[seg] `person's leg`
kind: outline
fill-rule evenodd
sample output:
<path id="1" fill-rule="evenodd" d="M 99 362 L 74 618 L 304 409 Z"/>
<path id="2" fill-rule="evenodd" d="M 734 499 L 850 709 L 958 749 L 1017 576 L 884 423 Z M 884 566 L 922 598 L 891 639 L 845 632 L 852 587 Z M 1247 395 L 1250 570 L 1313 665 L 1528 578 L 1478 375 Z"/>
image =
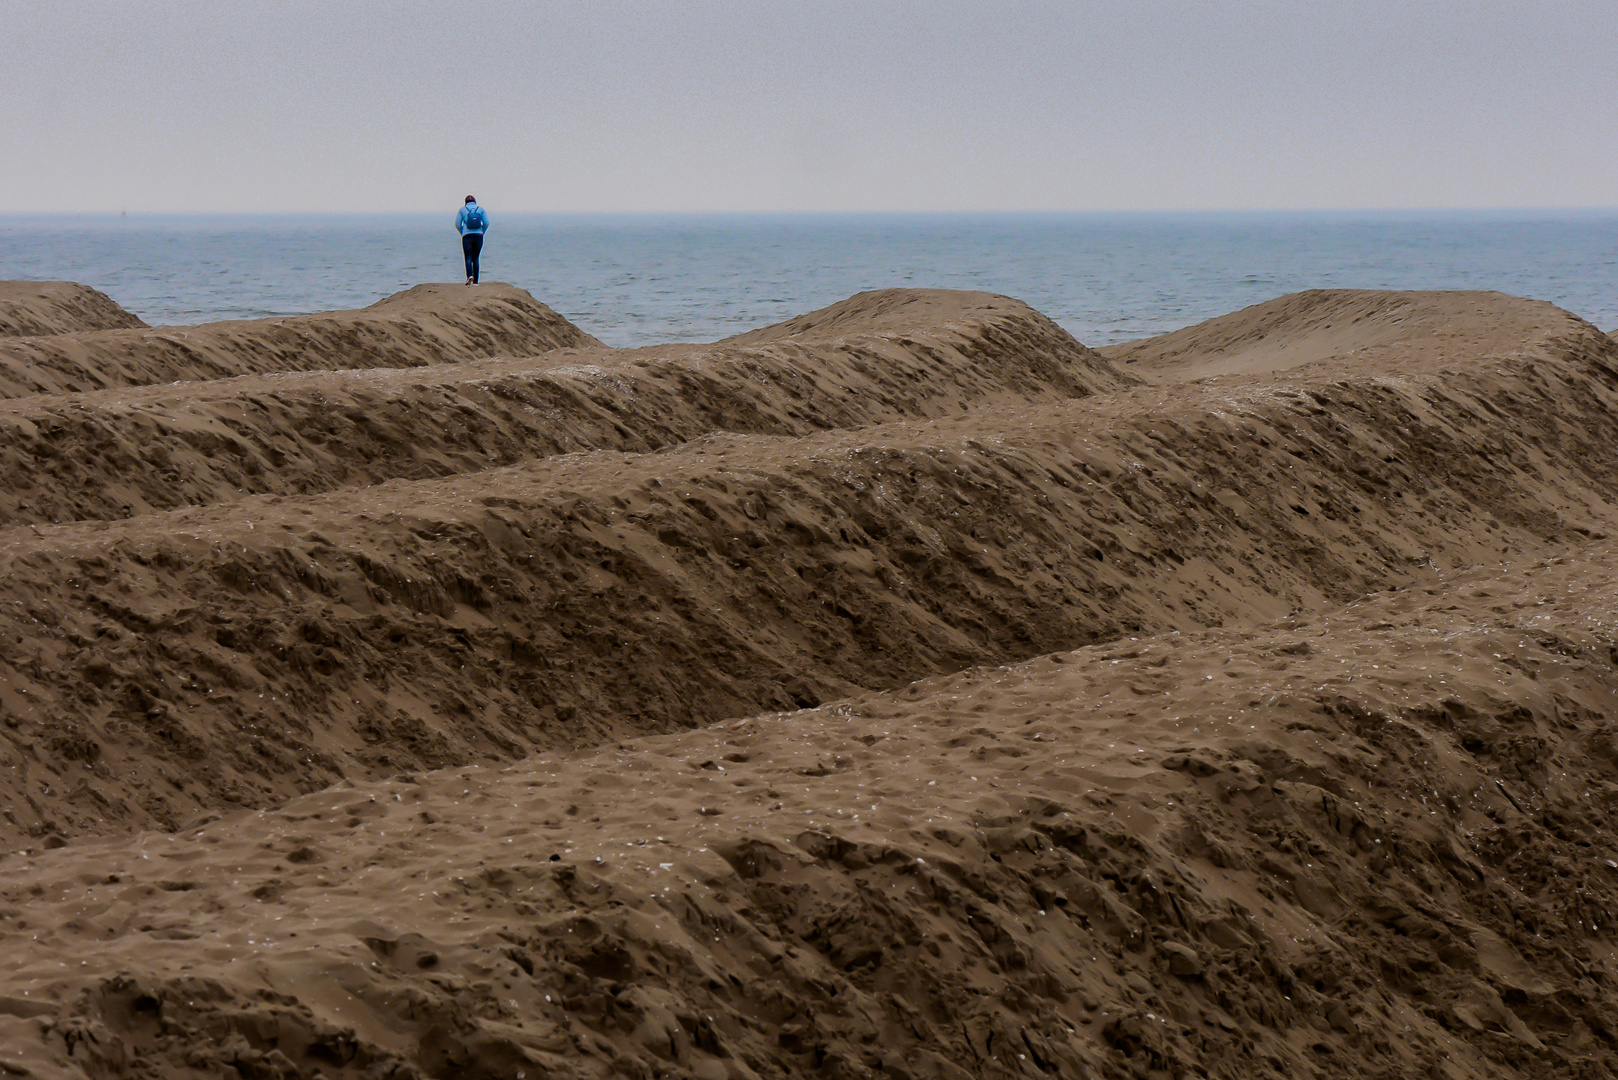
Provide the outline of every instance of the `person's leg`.
<path id="1" fill-rule="evenodd" d="M 474 281 L 477 271 L 477 254 L 481 246 L 481 235 L 468 233 L 462 236 L 463 255 L 467 280 L 469 284 Z"/>
<path id="2" fill-rule="evenodd" d="M 477 284 L 479 280 L 479 260 L 484 238 L 483 234 L 473 234 L 469 238 L 472 242 L 469 259 L 470 273 L 473 284 Z"/>

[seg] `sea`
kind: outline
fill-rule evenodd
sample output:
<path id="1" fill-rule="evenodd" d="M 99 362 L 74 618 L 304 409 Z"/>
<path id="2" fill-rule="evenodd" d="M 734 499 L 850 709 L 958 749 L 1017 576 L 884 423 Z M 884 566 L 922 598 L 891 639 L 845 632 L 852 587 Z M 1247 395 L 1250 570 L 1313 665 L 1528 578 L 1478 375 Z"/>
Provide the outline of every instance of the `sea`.
<path id="1" fill-rule="evenodd" d="M 482 263 L 483 277 L 520 286 L 612 346 L 716 340 L 821 307 L 863 290 L 897 286 L 984 290 L 1022 298 L 1092 347 L 1153 335 L 1309 287 L 1487 289 L 1551 301 L 1609 330 L 1618 325 L 1618 210 L 991 214 L 591 215 L 504 214 L 496 205 Z M 436 215 L 63 216 L 0 214 L 0 279 L 65 279 L 92 285 L 155 326 L 361 307 L 422 281 L 464 281 L 453 207 Z"/>

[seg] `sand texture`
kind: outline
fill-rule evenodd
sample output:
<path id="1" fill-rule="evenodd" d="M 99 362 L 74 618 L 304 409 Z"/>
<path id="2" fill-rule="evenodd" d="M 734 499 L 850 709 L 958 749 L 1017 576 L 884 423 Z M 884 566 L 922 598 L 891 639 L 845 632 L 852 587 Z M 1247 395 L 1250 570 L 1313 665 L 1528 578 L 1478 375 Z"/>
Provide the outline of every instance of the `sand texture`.
<path id="1" fill-rule="evenodd" d="M 414 367 L 502 355 L 531 355 L 555 348 L 600 344 L 519 288 L 493 283 L 481 286 L 419 285 L 363 309 L 296 317 L 214 323 L 202 326 L 95 330 L 0 340 L 0 399 L 182 381 L 220 379 L 244 374 L 349 368 Z"/>
<path id="2" fill-rule="evenodd" d="M 89 331 L 141 328 L 145 325 L 138 317 L 122 308 L 104 294 L 90 287 L 67 282 L 0 281 L 0 337 L 49 335 Z"/>
<path id="3" fill-rule="evenodd" d="M 1023 304 L 982 294 L 887 290 L 712 345 L 613 351 L 580 337 L 491 361 L 470 339 L 334 370 L 23 396 L 0 406 L 8 473 L 0 508 L 0 1076 L 836 1078 L 1091 1077 L 1598 1077 L 1618 1072 L 1618 706 L 1618 343 L 1565 311 L 1496 294 L 1314 292 L 1284 298 L 1160 338 L 1092 353 Z M 432 294 L 434 326 L 475 324 L 492 294 Z M 268 340 L 273 325 L 189 329 L 219 344 Z"/>

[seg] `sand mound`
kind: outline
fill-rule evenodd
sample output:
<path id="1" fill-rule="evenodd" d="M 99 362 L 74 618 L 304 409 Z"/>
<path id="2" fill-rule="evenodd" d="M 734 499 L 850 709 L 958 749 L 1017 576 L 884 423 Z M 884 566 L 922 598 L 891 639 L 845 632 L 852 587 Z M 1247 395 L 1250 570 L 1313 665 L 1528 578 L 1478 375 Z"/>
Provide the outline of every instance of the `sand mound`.
<path id="1" fill-rule="evenodd" d="M 138 317 L 123 309 L 103 293 L 87 286 L 69 282 L 0 281 L 0 337 L 44 335 L 141 327 L 145 325 Z"/>
<path id="2" fill-rule="evenodd" d="M 537 748 L 582 745 L 901 685 L 916 678 L 1115 638 L 1314 610 L 1446 568 L 1539 554 L 1613 529 L 1618 353 L 1604 336 L 1569 319 L 1510 359 L 1494 358 L 1461 372 L 1288 384 L 1211 382 L 1168 390 L 1135 389 L 1070 402 L 988 406 L 957 417 L 795 437 L 715 435 L 653 454 L 580 453 L 437 481 L 399 482 L 317 497 L 265 497 L 117 522 L 14 528 L 0 534 L 0 565 L 12 603 L 0 606 L 0 657 L 15 674 L 0 696 L 33 789 L 0 791 L 0 836 L 76 834 L 120 824 L 169 823 L 232 801 L 260 803 L 347 776 L 517 756 Z"/>
<path id="3" fill-rule="evenodd" d="M 964 408 L 994 403 L 1060 401 L 1134 384 L 1035 311 L 1003 297 L 957 293 L 932 295 L 922 312 L 938 321 L 911 323 L 905 335 L 882 332 L 880 319 L 844 318 L 845 335 L 834 338 L 810 328 L 789 335 L 771 327 L 752 345 L 675 346 L 625 351 L 597 348 L 557 350 L 538 358 L 397 369 L 282 374 L 71 395 L 37 395 L 0 404 L 0 524 L 109 519 L 262 493 L 295 494 L 455 474 L 578 450 L 651 451 L 718 430 L 789 435 L 903 419 L 959 415 Z"/>
<path id="4" fill-rule="evenodd" d="M 344 368 L 411 367 L 499 355 L 532 355 L 556 348 L 600 344 L 519 288 L 493 283 L 472 290 L 464 286 L 420 285 L 363 309 L 297 317 L 215 323 L 192 327 L 105 330 L 32 338 L 0 339 L 0 399 L 190 380 L 226 378 L 249 373 Z"/>
<path id="5" fill-rule="evenodd" d="M 1521 571 L 1460 575 L 1318 616 L 1244 629 L 1145 638 L 942 679 L 821 708 L 575 754 L 326 790 L 265 814 L 237 813 L 182 835 L 93 842 L 1 863 L 0 1059 L 24 1075 L 192 1074 L 487 1077 L 1084 1076 L 1603 1076 L 1618 1070 L 1618 986 L 1609 939 L 1618 904 L 1614 766 L 1618 552 L 1609 546 Z"/>
<path id="6" fill-rule="evenodd" d="M 731 343 L 750 344 L 789 338 L 825 339 L 878 337 L 903 338 L 926 326 L 950 326 L 966 316 L 975 324 L 1006 319 L 1035 323 L 1038 332 L 1054 340 L 1068 337 L 1063 330 L 1018 300 L 993 294 L 936 289 L 893 289 L 866 291 L 824 308 L 727 339 Z"/>
<path id="7" fill-rule="evenodd" d="M 1347 373 L 1390 360 L 1407 372 L 1450 361 L 1472 366 L 1483 356 L 1510 352 L 1524 343 L 1563 332 L 1583 336 L 1588 325 L 1549 304 L 1490 292 L 1389 292 L 1350 290 L 1313 290 L 1289 295 L 1154 338 L 1107 347 L 1100 352 L 1113 361 L 1135 366 L 1138 373 L 1162 380 L 1188 380 L 1228 374 L 1264 374 L 1332 360 Z"/>

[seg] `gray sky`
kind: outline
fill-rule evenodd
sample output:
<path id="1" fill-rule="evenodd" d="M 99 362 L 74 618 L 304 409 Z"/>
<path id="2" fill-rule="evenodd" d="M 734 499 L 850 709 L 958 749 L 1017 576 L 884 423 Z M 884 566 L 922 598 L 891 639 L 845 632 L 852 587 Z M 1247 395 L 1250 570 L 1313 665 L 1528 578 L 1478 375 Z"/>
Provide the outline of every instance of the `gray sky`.
<path id="1" fill-rule="evenodd" d="M 440 211 L 471 190 L 492 210 L 1023 210 L 1380 207 L 1618 206 L 1618 18 L 1612 0 L 1072 0 L 818 2 L 807 0 L 349 2 L 0 0 L 0 211 Z"/>

